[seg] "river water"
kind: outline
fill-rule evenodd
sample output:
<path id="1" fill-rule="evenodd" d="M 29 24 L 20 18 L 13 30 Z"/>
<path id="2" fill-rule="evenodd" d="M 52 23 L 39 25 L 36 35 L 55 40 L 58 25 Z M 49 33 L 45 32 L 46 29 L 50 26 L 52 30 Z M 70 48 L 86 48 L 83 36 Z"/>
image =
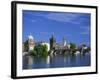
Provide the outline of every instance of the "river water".
<path id="1" fill-rule="evenodd" d="M 70 55 L 59 55 L 61 54 L 53 56 L 41 57 L 34 57 L 30 55 L 24 55 L 23 58 L 23 69 L 32 69 L 47 68 L 51 68 L 66 67 L 77 67 L 86 66 L 90 66 L 91 64 L 91 58 L 90 53 L 85 53 L 87 54 L 82 55 L 84 54 Z"/>

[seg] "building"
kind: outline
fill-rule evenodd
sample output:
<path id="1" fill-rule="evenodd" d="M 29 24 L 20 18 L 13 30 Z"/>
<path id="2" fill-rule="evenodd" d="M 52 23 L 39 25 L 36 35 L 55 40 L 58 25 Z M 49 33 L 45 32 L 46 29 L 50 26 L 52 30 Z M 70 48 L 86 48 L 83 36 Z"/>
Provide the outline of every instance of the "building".
<path id="1" fill-rule="evenodd" d="M 71 45 L 69 44 L 67 44 L 68 49 L 70 49 Z"/>
<path id="2" fill-rule="evenodd" d="M 66 46 L 67 44 L 67 42 L 65 38 L 63 38 L 63 41 L 62 46 Z"/>
<path id="3" fill-rule="evenodd" d="M 31 34 L 27 37 L 29 38 L 23 43 L 23 52 L 29 52 L 35 49 L 33 48 L 38 45 L 46 45 L 48 49 L 47 51 L 51 50 L 50 49 L 50 44 L 46 42 L 40 41 L 42 42 L 35 42 L 33 36 Z"/>
<path id="4" fill-rule="evenodd" d="M 31 34 L 27 37 L 29 38 L 23 43 L 23 52 L 29 52 L 35 49 L 34 48 L 34 47 L 40 45 L 46 45 L 48 49 L 47 50 L 47 51 L 54 50 L 65 50 L 70 49 L 70 43 L 69 45 L 64 37 L 61 44 L 57 43 L 56 44 L 56 39 L 53 34 L 49 40 L 50 42 L 49 43 L 44 41 L 36 42 L 34 40 L 33 36 Z"/>
<path id="5" fill-rule="evenodd" d="M 32 51 L 34 49 L 35 43 L 33 36 L 30 34 L 28 37 L 28 51 Z"/>
<path id="6" fill-rule="evenodd" d="M 52 37 L 50 39 L 50 50 L 55 49 L 56 44 L 56 40 L 52 34 Z"/>

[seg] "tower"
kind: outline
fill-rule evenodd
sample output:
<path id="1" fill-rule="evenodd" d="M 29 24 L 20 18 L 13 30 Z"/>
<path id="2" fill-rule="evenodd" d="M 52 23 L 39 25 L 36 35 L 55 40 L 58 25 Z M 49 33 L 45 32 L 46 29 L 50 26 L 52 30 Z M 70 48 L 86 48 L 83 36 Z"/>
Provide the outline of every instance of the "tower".
<path id="1" fill-rule="evenodd" d="M 67 44 L 67 42 L 65 38 L 63 38 L 63 46 L 66 46 Z"/>
<path id="2" fill-rule="evenodd" d="M 56 38 L 55 40 L 54 35 L 52 35 L 52 37 L 50 39 L 50 50 L 55 48 L 56 44 Z"/>
<path id="3" fill-rule="evenodd" d="M 30 32 L 30 35 L 28 37 L 28 45 L 29 49 L 28 47 L 29 50 L 27 51 L 32 51 L 33 50 L 35 45 L 33 36 L 32 36 Z"/>

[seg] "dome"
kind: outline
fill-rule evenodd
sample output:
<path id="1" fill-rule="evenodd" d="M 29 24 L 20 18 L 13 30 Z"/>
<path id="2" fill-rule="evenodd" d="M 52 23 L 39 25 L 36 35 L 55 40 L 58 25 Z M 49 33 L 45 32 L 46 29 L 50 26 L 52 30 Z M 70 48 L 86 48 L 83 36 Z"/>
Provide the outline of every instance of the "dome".
<path id="1" fill-rule="evenodd" d="M 33 41 L 33 36 L 30 34 L 28 37 L 28 39 L 32 39 Z"/>

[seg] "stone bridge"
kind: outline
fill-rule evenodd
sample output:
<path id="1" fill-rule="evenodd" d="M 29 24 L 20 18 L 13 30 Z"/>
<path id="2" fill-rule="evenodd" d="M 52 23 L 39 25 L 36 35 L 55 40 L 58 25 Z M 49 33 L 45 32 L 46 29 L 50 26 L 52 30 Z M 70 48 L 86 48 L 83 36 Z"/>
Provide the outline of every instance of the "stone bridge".
<path id="1" fill-rule="evenodd" d="M 63 47 L 59 48 L 56 48 L 50 51 L 52 52 L 50 54 L 56 55 L 57 54 L 66 54 L 71 52 L 71 50 L 67 48 L 61 48 Z"/>

